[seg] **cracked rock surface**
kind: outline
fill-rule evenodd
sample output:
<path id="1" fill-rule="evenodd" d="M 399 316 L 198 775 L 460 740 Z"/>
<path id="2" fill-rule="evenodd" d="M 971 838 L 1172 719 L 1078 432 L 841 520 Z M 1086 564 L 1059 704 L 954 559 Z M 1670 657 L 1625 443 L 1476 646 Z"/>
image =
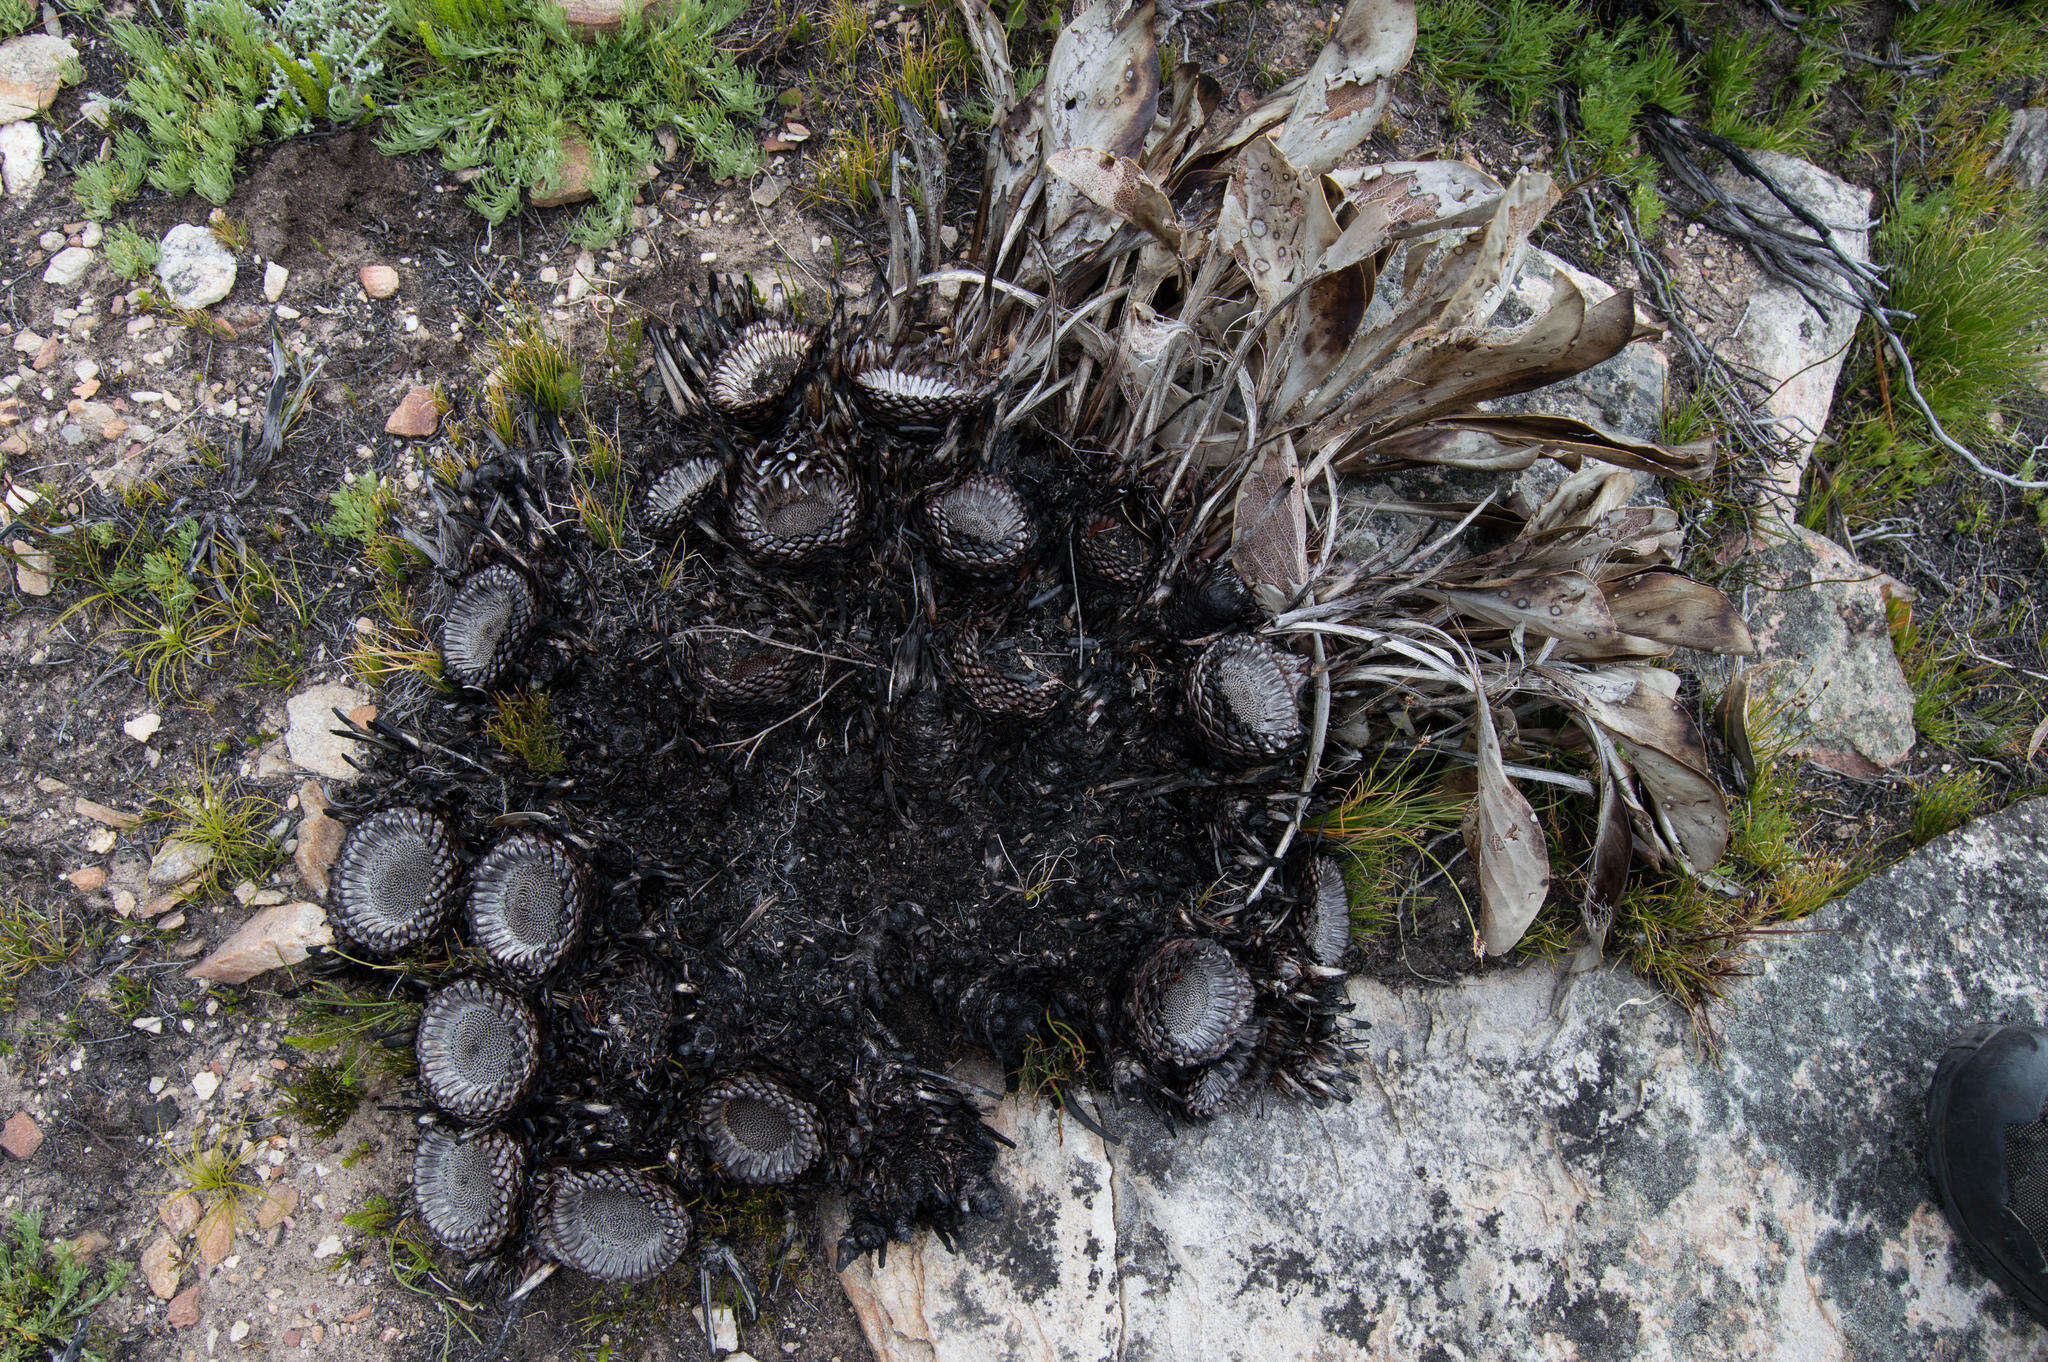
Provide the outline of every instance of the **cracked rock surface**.
<path id="1" fill-rule="evenodd" d="M 1977 1021 L 2043 1019 L 2038 964 L 2048 950 L 2048 801 L 2032 800 L 1937 840 L 1824 910 L 1821 929 L 1775 945 L 1718 1014 L 1724 1037 L 1718 1057 L 1703 1054 L 1681 1013 L 1614 970 L 1569 979 L 1551 965 L 1488 973 L 1451 988 L 1352 983 L 1372 1060 L 1349 1107 L 1227 1117 L 1175 1137 L 1131 1107 L 1092 1106 L 1117 1143 L 1106 1146 L 1069 1118 L 1061 1129 L 1041 1104 L 1006 1101 L 998 1121 L 1023 1147 L 1003 1164 L 1015 1217 L 976 1224 L 954 1255 L 926 1237 L 843 1274 L 849 1294 L 882 1360 L 1123 1358 L 1123 1362 L 1349 1358 L 2048 1359 L 2048 1335 L 2007 1304 L 1951 1236 L 1921 1166 L 1923 1089 L 1944 1044 Z"/>

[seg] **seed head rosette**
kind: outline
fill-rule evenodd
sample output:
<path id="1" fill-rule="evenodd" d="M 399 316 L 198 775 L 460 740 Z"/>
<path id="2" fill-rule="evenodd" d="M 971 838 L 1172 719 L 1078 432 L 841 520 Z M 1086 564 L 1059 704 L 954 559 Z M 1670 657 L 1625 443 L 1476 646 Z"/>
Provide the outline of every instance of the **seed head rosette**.
<path id="1" fill-rule="evenodd" d="M 504 990 L 478 980 L 464 978 L 434 993 L 423 1008 L 415 1039 L 420 1081 L 430 1099 L 445 1112 L 471 1124 L 489 1123 L 507 1114 L 527 1096 L 540 1065 L 540 1031 L 534 1012 L 523 1000 Z"/>
<path id="2" fill-rule="evenodd" d="M 782 398 L 789 393 L 808 358 L 814 336 L 809 331 L 780 321 L 768 320 L 749 325 L 719 357 L 712 371 L 707 396 L 712 408 L 738 421 L 753 423 L 769 418 Z"/>
<path id="3" fill-rule="evenodd" d="M 814 1108 L 779 1083 L 754 1075 L 738 1075 L 715 1084 L 696 1102 L 697 1129 L 720 1173 L 734 1181 L 754 1185 L 775 1185 L 792 1181 L 810 1167 L 821 1152 L 822 1125 Z"/>
<path id="4" fill-rule="evenodd" d="M 876 419 L 917 424 L 937 424 L 972 410 L 982 398 L 978 390 L 942 377 L 893 368 L 881 367 L 866 369 L 854 375 L 854 391 L 861 406 Z"/>
<path id="5" fill-rule="evenodd" d="M 1275 759 L 1301 740 L 1305 732 L 1292 671 L 1272 644 L 1251 636 L 1233 635 L 1213 640 L 1201 652 L 1190 669 L 1187 684 L 1187 709 L 1197 728 L 1214 752 L 1239 762 Z"/>
<path id="6" fill-rule="evenodd" d="M 515 832 L 496 844 L 475 867 L 466 904 L 466 919 L 472 939 L 495 964 L 517 976 L 536 978 L 557 967 L 580 939 L 591 904 L 589 874 L 579 857 L 555 838 L 538 832 Z"/>
<path id="7" fill-rule="evenodd" d="M 610 1282 L 639 1282 L 658 1275 L 674 1264 L 690 1246 L 692 1231 L 688 1213 L 677 1193 L 665 1183 L 622 1164 L 553 1169 L 541 1178 L 534 1206 L 535 1237 L 542 1251 L 561 1265 Z"/>
<path id="8" fill-rule="evenodd" d="M 1021 496 L 1007 479 L 991 474 L 978 474 L 933 497 L 926 505 L 926 517 L 938 555 L 954 567 L 974 573 L 998 573 L 1019 565 L 1029 551 L 1035 537 L 1030 514 Z"/>
<path id="9" fill-rule="evenodd" d="M 433 1124 L 425 1128 L 415 1149 L 412 1171 L 414 1203 L 422 1220 L 437 1241 L 456 1253 L 471 1257 L 495 1250 L 509 1238 L 518 1223 L 518 1210 L 526 1179 L 526 1153 L 520 1139 L 496 1128 L 458 1132 Z"/>
<path id="10" fill-rule="evenodd" d="M 389 956 L 428 940 L 447 921 L 455 904 L 455 890 L 462 870 L 447 823 L 435 814 L 419 808 L 401 807 L 376 812 L 353 827 L 344 839 L 330 874 L 327 901 L 330 920 L 338 933 L 376 955 Z"/>
<path id="11" fill-rule="evenodd" d="M 491 566 L 465 579 L 448 607 L 442 633 L 444 667 L 449 676 L 461 684 L 487 690 L 497 684 L 511 666 L 532 625 L 536 607 L 531 589 L 520 574 L 506 566 Z"/>
<path id="12" fill-rule="evenodd" d="M 1130 984 L 1125 1011 L 1131 1034 L 1150 1055 L 1170 1065 L 1187 1066 L 1218 1058 L 1228 1049 L 1251 1014 L 1254 990 L 1249 974 L 1226 947 L 1213 940 L 1182 938 L 1162 943 L 1139 967 Z"/>
<path id="13" fill-rule="evenodd" d="M 641 520 L 651 534 L 670 535 L 680 530 L 706 501 L 717 482 L 720 470 L 718 461 L 705 455 L 686 459 L 662 472 L 649 485 L 641 500 Z"/>

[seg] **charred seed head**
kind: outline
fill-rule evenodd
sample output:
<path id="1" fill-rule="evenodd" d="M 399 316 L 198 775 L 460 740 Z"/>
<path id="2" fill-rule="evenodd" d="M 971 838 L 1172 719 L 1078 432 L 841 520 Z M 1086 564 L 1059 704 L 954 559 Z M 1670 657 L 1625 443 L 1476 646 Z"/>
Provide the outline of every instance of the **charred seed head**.
<path id="1" fill-rule="evenodd" d="M 1190 1115 L 1204 1119 L 1212 1118 L 1229 1110 L 1243 1100 L 1259 1053 L 1259 1044 L 1265 1024 L 1254 1018 L 1244 1028 L 1224 1055 L 1203 1067 L 1188 1085 L 1182 1101 Z"/>
<path id="2" fill-rule="evenodd" d="M 997 474 L 978 474 L 927 501 L 925 510 L 934 545 L 941 557 L 959 569 L 977 573 L 1000 573 L 1018 565 L 1029 551 L 1034 537 L 1030 515 L 1021 496 L 1010 482 Z"/>
<path id="3" fill-rule="evenodd" d="M 681 529 L 704 500 L 717 479 L 720 465 L 716 459 L 701 456 L 688 459 L 666 470 L 649 485 L 641 504 L 642 523 L 650 533 L 664 535 Z"/>
<path id="4" fill-rule="evenodd" d="M 595 1166 L 554 1170 L 543 1178 L 534 1210 L 535 1233 L 543 1252 L 562 1265 L 607 1281 L 634 1282 L 654 1277 L 675 1263 L 689 1246 L 692 1232 L 688 1213 L 676 1192 L 665 1183 L 622 1165 Z"/>
<path id="5" fill-rule="evenodd" d="M 1168 613 L 1168 626 L 1180 637 L 1198 637 L 1249 624 L 1260 618 L 1256 599 L 1233 565 L 1226 561 L 1216 563 L 1203 575 L 1183 583 L 1174 593 Z"/>
<path id="6" fill-rule="evenodd" d="M 688 631 L 681 640 L 681 661 L 686 674 L 716 708 L 740 710 L 789 700 L 816 664 L 811 654 L 740 630 L 715 626 L 703 626 Z"/>
<path id="7" fill-rule="evenodd" d="M 941 423 L 974 407 L 980 398 L 979 391 L 944 378 L 895 368 L 876 367 L 863 370 L 854 377 L 854 392 L 862 407 L 880 420 L 928 425 Z"/>
<path id="8" fill-rule="evenodd" d="M 858 503 L 851 485 L 835 471 L 815 468 L 790 479 L 759 477 L 740 495 L 733 508 L 734 529 L 741 543 L 752 556 L 773 563 L 797 565 L 829 550 L 843 548 L 852 543 L 858 532 Z"/>
<path id="9" fill-rule="evenodd" d="M 1316 856 L 1310 861 L 1306 878 L 1307 911 L 1303 919 L 1304 933 L 1311 958 L 1318 965 L 1328 968 L 1338 967 L 1351 941 L 1350 899 L 1343 872 L 1337 861 L 1327 856 Z"/>
<path id="10" fill-rule="evenodd" d="M 740 421 L 755 421 L 771 415 L 807 361 L 813 337 L 810 331 L 780 321 L 763 321 L 750 324 L 717 359 L 712 371 L 707 396 L 711 406 L 727 416 Z"/>
<path id="11" fill-rule="evenodd" d="M 1042 718 L 1055 707 L 1064 688 L 1058 676 L 1042 667 L 1012 640 L 1002 639 L 985 644 L 972 631 L 956 638 L 948 654 L 954 678 L 971 705 L 991 717 L 1033 720 Z"/>
<path id="12" fill-rule="evenodd" d="M 481 1255 L 502 1245 L 516 1224 L 519 1199 L 525 1182 L 526 1160 L 524 1145 L 516 1136 L 494 1129 L 457 1133 L 435 1125 L 426 1128 L 414 1153 L 413 1194 L 419 1214 L 435 1238 L 448 1249 L 464 1255 Z"/>
<path id="13" fill-rule="evenodd" d="M 1253 987 L 1248 974 L 1227 948 L 1209 939 L 1181 938 L 1164 942 L 1137 968 L 1124 1007 L 1133 1038 L 1153 1057 L 1170 1065 L 1188 1066 L 1217 1058 L 1228 1049 L 1252 1011 Z"/>
<path id="14" fill-rule="evenodd" d="M 554 968 L 573 949 L 582 932 L 592 899 L 589 874 L 581 859 L 559 841 L 542 833 L 528 831 L 511 833 L 494 847 L 474 869 L 466 912 L 472 938 L 498 967 L 534 979 Z"/>
<path id="15" fill-rule="evenodd" d="M 1248 635 L 1228 635 L 1208 643 L 1190 669 L 1186 691 L 1189 713 L 1205 740 L 1219 755 L 1243 761 L 1271 760 L 1295 744 L 1304 734 L 1293 671 L 1270 643 Z"/>
<path id="16" fill-rule="evenodd" d="M 1142 585 L 1150 571 L 1152 555 L 1150 543 L 1120 515 L 1113 512 L 1100 512 L 1084 519 L 1076 533 L 1075 548 L 1078 567 L 1091 579 L 1106 586 L 1128 589 Z"/>
<path id="17" fill-rule="evenodd" d="M 443 1110 L 469 1123 L 486 1123 L 506 1114 L 527 1095 L 539 1066 L 540 1034 L 535 1015 L 525 1002 L 503 990 L 477 980 L 464 979 L 433 993 L 424 1007 L 415 1039 L 420 1079 L 431 1100 Z"/>
<path id="18" fill-rule="evenodd" d="M 754 1185 L 776 1185 L 794 1180 L 815 1161 L 821 1150 L 821 1124 L 814 1108 L 778 1083 L 755 1075 L 741 1075 L 718 1082 L 703 1094 L 696 1106 L 698 1130 L 719 1170 L 731 1180 Z"/>
<path id="19" fill-rule="evenodd" d="M 524 578 L 508 567 L 496 564 L 471 575 L 462 584 L 448 608 L 443 627 L 443 655 L 448 674 L 460 684 L 487 689 L 497 683 L 523 643 L 534 619 L 534 598 Z"/>
<path id="20" fill-rule="evenodd" d="M 460 868 L 449 829 L 440 817 L 419 808 L 401 807 L 378 812 L 351 829 L 338 852 L 330 880 L 327 909 L 337 932 L 377 955 L 392 955 L 429 937 L 449 918 Z"/>

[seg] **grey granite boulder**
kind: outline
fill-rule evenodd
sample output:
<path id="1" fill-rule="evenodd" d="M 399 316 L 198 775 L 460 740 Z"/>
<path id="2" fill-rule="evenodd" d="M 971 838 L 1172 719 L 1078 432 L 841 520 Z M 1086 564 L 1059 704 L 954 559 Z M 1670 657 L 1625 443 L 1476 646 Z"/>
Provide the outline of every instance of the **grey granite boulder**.
<path id="1" fill-rule="evenodd" d="M 2015 110 L 1993 168 L 2009 170 L 2023 187 L 2033 190 L 2048 188 L 2048 105 Z"/>
<path id="2" fill-rule="evenodd" d="M 1005 1116 L 1028 1144 L 1007 1185 L 1021 1213 L 967 1234 L 957 1258 L 927 1239 L 850 1270 L 844 1280 L 882 1359 L 1119 1358 L 1126 1362 L 1381 1358 L 1480 1359 L 2048 1359 L 2048 1335 L 2009 1305 L 1967 1259 L 1934 1206 L 1921 1162 L 1923 1089 L 1944 1043 L 1977 1021 L 2043 1019 L 2042 962 L 2048 959 L 2048 801 L 2033 801 L 1944 837 L 1830 905 L 1807 932 L 1765 944 L 1758 971 L 1718 1013 L 1723 1043 L 1707 1054 L 1679 1011 L 1618 971 L 1571 977 L 1548 965 L 1491 972 L 1446 989 L 1354 983 L 1359 1014 L 1371 1021 L 1370 1060 L 1351 1105 L 1231 1116 L 1172 1138 L 1154 1118 L 1125 1108 L 1102 1113 L 1117 1144 L 1105 1149 L 1071 1123 L 1057 1136 L 1044 1116 Z"/>

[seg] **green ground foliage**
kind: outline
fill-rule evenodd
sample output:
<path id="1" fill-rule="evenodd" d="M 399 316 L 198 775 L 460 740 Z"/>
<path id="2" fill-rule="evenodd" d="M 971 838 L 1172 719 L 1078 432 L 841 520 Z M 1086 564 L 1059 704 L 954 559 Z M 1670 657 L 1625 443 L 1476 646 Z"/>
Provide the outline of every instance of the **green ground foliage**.
<path id="1" fill-rule="evenodd" d="M 67 1244 L 44 1241 L 40 1212 L 15 1212 L 0 1239 L 0 1362 L 45 1362 L 54 1356 L 96 1362 L 104 1355 L 88 1345 L 90 1322 L 97 1308 L 124 1284 L 131 1265 L 115 1261 L 103 1271 L 97 1271 Z"/>

